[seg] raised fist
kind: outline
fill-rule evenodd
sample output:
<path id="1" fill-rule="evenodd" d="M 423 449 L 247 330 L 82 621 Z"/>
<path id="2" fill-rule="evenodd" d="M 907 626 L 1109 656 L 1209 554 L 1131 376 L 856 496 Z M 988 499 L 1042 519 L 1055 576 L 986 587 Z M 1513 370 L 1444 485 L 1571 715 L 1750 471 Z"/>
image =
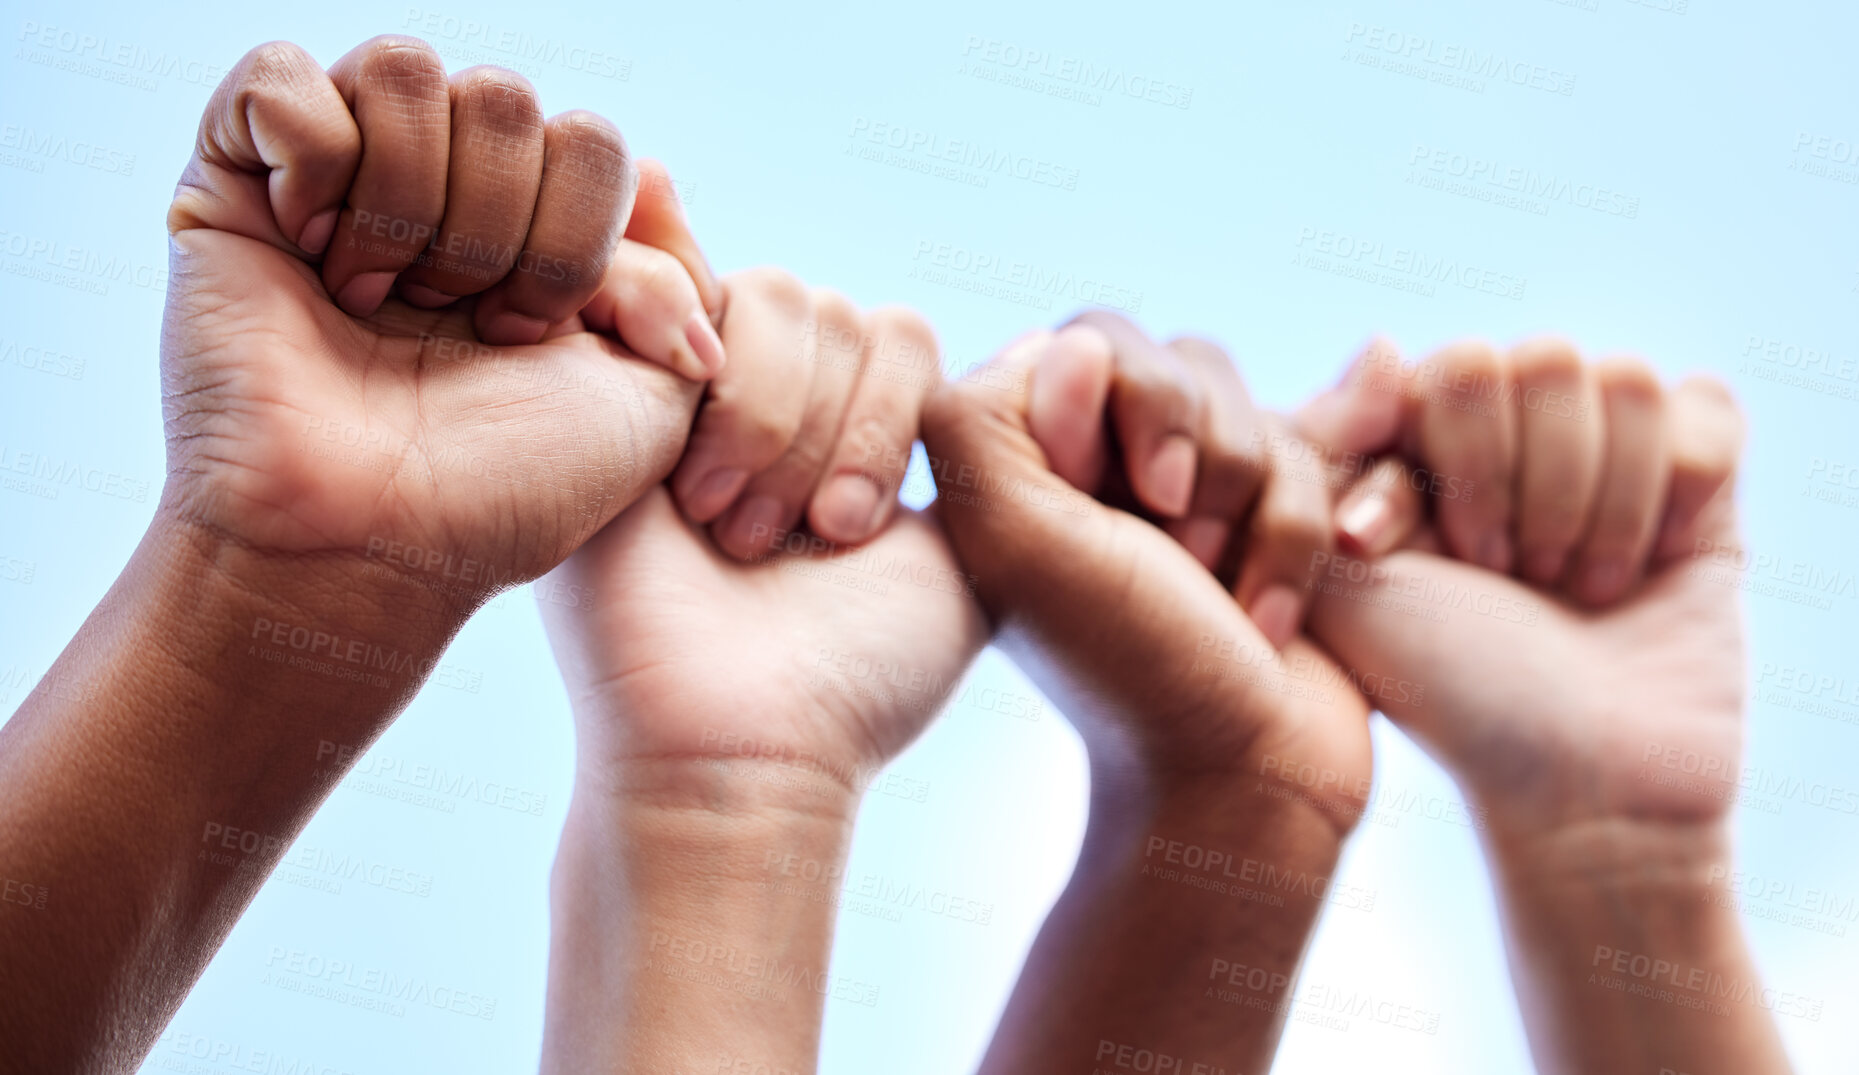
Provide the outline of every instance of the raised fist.
<path id="1" fill-rule="evenodd" d="M 419 40 L 384 36 L 357 47 L 326 72 L 297 46 L 275 42 L 250 51 L 213 95 L 169 214 L 173 273 L 164 326 L 163 377 L 170 474 L 162 509 L 231 545 L 296 561 L 349 563 L 393 542 L 484 565 L 485 591 L 544 573 L 672 469 L 683 448 L 701 379 L 722 367 L 723 351 L 705 308 L 716 291 L 658 170 L 645 187 L 617 129 L 594 114 L 572 111 L 544 120 L 535 92 L 518 74 L 483 66 L 447 75 L 435 51 Z M 626 240 L 630 220 L 655 245 Z"/>

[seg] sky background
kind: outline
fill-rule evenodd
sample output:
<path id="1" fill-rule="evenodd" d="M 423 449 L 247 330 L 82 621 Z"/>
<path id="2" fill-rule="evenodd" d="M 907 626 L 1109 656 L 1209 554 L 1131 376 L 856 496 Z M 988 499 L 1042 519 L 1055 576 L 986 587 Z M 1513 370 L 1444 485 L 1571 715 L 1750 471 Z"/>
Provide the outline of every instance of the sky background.
<path id="1" fill-rule="evenodd" d="M 1859 502 L 1859 76 L 1850 60 L 1859 20 L 1850 4 L 1705 0 L 1465 0 L 1247 5 L 780 4 L 229 4 L 13 3 L 0 30 L 0 450 L 43 454 L 119 477 L 107 492 L 0 488 L 0 714 L 16 707 L 114 578 L 144 529 L 164 474 L 156 366 L 167 203 L 212 85 L 253 44 L 288 38 L 327 63 L 376 32 L 419 33 L 457 68 L 483 61 L 517 67 L 540 88 L 546 112 L 586 106 L 617 121 L 635 151 L 666 160 L 719 270 L 773 262 L 868 305 L 908 302 L 932 318 L 954 370 L 1092 300 L 1126 308 L 1160 335 L 1194 330 L 1226 343 L 1261 401 L 1288 408 L 1329 382 L 1366 336 L 1381 331 L 1415 354 L 1467 335 L 1503 342 L 1553 329 L 1592 353 L 1636 352 L 1669 374 L 1712 369 L 1735 385 L 1753 421 L 1744 496 L 1749 544 L 1772 578 L 1749 602 L 1752 689 L 1816 685 L 1754 706 L 1748 766 L 1804 788 L 1859 787 L 1859 597 L 1787 585 L 1788 574 L 1852 579 Z M 458 673 L 429 686 L 318 815 L 201 980 L 143 1070 L 219 1073 L 258 1050 L 352 1074 L 533 1069 L 541 1037 L 548 870 L 572 779 L 572 728 L 531 594 L 518 590 L 475 617 L 446 657 Z M 874 794 L 865 805 L 848 875 L 922 886 L 992 905 L 985 926 L 911 910 L 899 921 L 842 913 L 833 973 L 880 987 L 877 1005 L 828 1004 L 823 1072 L 946 1075 L 973 1067 L 1044 912 L 1065 882 L 1083 826 L 1084 772 L 1080 743 L 1050 706 L 1033 720 L 957 704 L 893 768 L 929 789 L 922 801 Z M 1340 880 L 1374 893 L 1372 910 L 1332 909 L 1313 944 L 1305 981 L 1348 986 L 1439 1014 L 1436 1032 L 1291 1023 L 1276 1071 L 1510 1072 L 1529 1068 L 1474 834 L 1440 770 L 1378 719 L 1380 808 L 1352 841 Z M 1823 1001 L 1820 1020 L 1780 1019 L 1802 1072 L 1859 1071 L 1859 922 L 1852 913 L 1805 916 L 1780 896 L 1745 909 L 1767 983 Z M 1859 901 L 1859 821 L 1802 793 L 1766 797 L 1737 811 L 1742 867 L 1752 876 Z M 314 1000 L 266 981 L 291 953 L 379 968 L 496 998 L 491 1020 L 414 1007 L 399 1017 Z M 1491 268 L 1520 298 L 1425 282 L 1396 270 L 1366 281 L 1312 255 L 1365 245 L 1390 262 L 1400 249 Z M 436 810 L 377 794 L 397 766 L 426 765 L 515 788 L 534 813 L 463 799 Z M 1566 182 L 1574 194 L 1518 206 L 1437 187 L 1472 160 Z M 1037 161 L 1034 178 L 931 168 L 919 145 L 961 141 Z M 413 893 L 348 881 L 330 893 L 292 865 L 346 855 L 404 871 Z M 1469 50 L 1531 75 L 1521 83 L 1455 72 L 1440 59 Z M 1060 277 L 1060 287 L 1002 289 L 976 261 Z M 990 651 L 975 683 L 1031 694 L 1010 664 Z M 1148 94 L 1082 89 L 1064 75 L 1086 64 Z M 42 250 L 73 251 L 94 269 L 55 270 Z"/>

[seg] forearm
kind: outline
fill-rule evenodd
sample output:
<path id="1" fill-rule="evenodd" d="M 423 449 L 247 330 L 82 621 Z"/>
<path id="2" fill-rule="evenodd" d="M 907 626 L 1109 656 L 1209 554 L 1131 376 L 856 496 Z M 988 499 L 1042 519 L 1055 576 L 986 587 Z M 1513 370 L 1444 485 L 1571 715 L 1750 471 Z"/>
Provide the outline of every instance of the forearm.
<path id="1" fill-rule="evenodd" d="M 45 894 L 44 907 L 0 906 L 0 1071 L 108 1071 L 133 1069 L 258 888 L 346 766 L 408 700 L 461 617 L 419 618 L 424 603 L 383 580 L 377 592 L 342 586 L 336 572 L 268 564 L 178 524 L 158 519 L 111 590 L 42 682 L 0 733 L 0 870 Z"/>
<path id="2" fill-rule="evenodd" d="M 583 744 L 584 756 L 552 880 L 552 933 L 543 1068 L 545 1072 L 661 1073 L 768 1072 L 800 1074 L 815 1071 L 825 998 L 852 989 L 864 1003 L 870 987 L 835 981 L 829 973 L 833 929 L 857 803 L 855 794 L 838 781 L 755 762 L 691 759 L 634 762 L 616 772 Z"/>
<path id="3" fill-rule="evenodd" d="M 1616 820 L 1583 824 L 1548 836 L 1514 837 L 1493 831 L 1489 845 L 1519 997 L 1540 1071 L 1594 1075 L 1658 1073 L 1769 1075 L 1790 1069 L 1771 1012 L 1818 1016 L 1818 1005 L 1804 998 L 1763 988 L 1735 911 L 1713 883 L 1727 874 L 1730 858 L 1727 825 L 1721 821 L 1683 823 Z"/>
<path id="4" fill-rule="evenodd" d="M 1299 964 L 1322 908 L 1337 895 L 1332 880 L 1343 840 L 1333 819 L 1304 802 L 1259 794 L 1260 781 L 1245 778 L 1153 792 L 1095 772 L 1090 826 L 1075 874 L 1041 931 L 982 1068 L 985 1073 L 1016 1075 L 1136 1072 L 1169 1056 L 1181 1073 L 1266 1072 L 1293 1003 Z"/>

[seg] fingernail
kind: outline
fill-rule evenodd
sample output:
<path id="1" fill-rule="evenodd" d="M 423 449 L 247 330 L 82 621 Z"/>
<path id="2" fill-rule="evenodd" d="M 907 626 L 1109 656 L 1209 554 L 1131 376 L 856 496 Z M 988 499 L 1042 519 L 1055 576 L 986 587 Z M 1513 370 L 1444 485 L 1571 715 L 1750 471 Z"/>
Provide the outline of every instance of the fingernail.
<path id="1" fill-rule="evenodd" d="M 481 335 L 485 342 L 499 346 L 521 346 L 532 345 L 541 341 L 549 326 L 547 321 L 518 314 L 512 311 L 502 311 L 492 316 L 485 322 Z"/>
<path id="2" fill-rule="evenodd" d="M 425 286 L 403 282 L 400 287 L 400 294 L 403 299 L 413 305 L 430 309 L 446 306 L 457 300 L 455 297 Z"/>
<path id="3" fill-rule="evenodd" d="M 337 295 L 337 304 L 346 312 L 355 317 L 368 317 L 377 311 L 392 287 L 397 274 L 383 271 L 359 274 L 345 285 Z"/>
<path id="4" fill-rule="evenodd" d="M 1624 577 L 1624 569 L 1617 561 L 1606 560 L 1588 564 L 1582 571 L 1579 584 L 1580 597 L 1591 603 L 1603 603 L 1616 596 Z"/>
<path id="5" fill-rule="evenodd" d="M 786 509 L 781 501 L 766 495 L 757 495 L 746 500 L 736 508 L 728 523 L 726 544 L 731 551 L 746 558 L 772 547 L 778 539 L 777 529 L 781 524 Z"/>
<path id="6" fill-rule="evenodd" d="M 1379 492 L 1369 492 L 1340 512 L 1338 523 L 1340 532 L 1357 546 L 1358 551 L 1373 554 L 1380 554 L 1379 543 L 1386 533 L 1392 519 L 1392 510 L 1386 496 Z"/>
<path id="7" fill-rule="evenodd" d="M 727 363 L 722 341 L 707 317 L 701 310 L 693 313 L 683 329 L 685 337 L 699 361 L 710 376 L 718 374 Z"/>
<path id="8" fill-rule="evenodd" d="M 1149 462 L 1146 472 L 1151 507 L 1165 516 L 1179 517 L 1185 514 L 1189 506 L 1195 474 L 1196 450 L 1194 442 L 1184 435 L 1174 434 L 1164 439 Z"/>
<path id="9" fill-rule="evenodd" d="M 1511 568 L 1513 559 L 1512 547 L 1508 535 L 1500 529 L 1487 534 L 1481 543 L 1478 554 L 1478 563 L 1489 570 L 1502 574 L 1508 574 Z"/>
<path id="10" fill-rule="evenodd" d="M 714 470 L 700 480 L 684 500 L 684 506 L 687 516 L 697 523 L 707 523 L 716 518 L 739 494 L 748 477 L 747 471 L 739 468 L 726 467 Z"/>
<path id="11" fill-rule="evenodd" d="M 1275 648 L 1282 649 L 1296 634 L 1299 603 L 1299 597 L 1296 591 L 1281 583 L 1274 583 L 1263 588 L 1254 598 L 1247 613 L 1260 631 Z"/>
<path id="12" fill-rule="evenodd" d="M 1176 530 L 1178 542 L 1198 561 L 1211 570 L 1216 569 L 1231 533 L 1231 524 L 1226 520 L 1209 517 L 1197 517 L 1184 520 Z"/>
<path id="13" fill-rule="evenodd" d="M 316 214 L 307 222 L 298 239 L 299 246 L 309 255 L 314 256 L 322 254 L 327 247 L 332 235 L 340 210 L 332 208 Z"/>
<path id="14" fill-rule="evenodd" d="M 833 478 L 815 498 L 812 508 L 816 525 L 822 537 L 841 543 L 856 543 L 864 540 L 877 528 L 883 505 L 882 490 L 867 477 L 856 473 Z"/>

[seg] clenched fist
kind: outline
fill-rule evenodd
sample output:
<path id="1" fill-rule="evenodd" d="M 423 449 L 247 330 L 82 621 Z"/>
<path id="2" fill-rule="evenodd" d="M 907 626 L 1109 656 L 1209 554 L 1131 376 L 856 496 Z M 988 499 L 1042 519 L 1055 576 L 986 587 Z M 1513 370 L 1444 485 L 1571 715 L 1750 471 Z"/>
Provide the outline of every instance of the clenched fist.
<path id="1" fill-rule="evenodd" d="M 658 174 L 638 206 L 637 228 L 655 247 L 624 238 L 641 184 L 622 137 L 608 121 L 581 111 L 544 120 L 533 88 L 512 72 L 479 66 L 449 76 L 431 47 L 411 38 L 381 37 L 355 48 L 326 72 L 298 47 L 276 42 L 250 51 L 213 95 L 169 214 L 174 273 L 164 325 L 163 378 L 171 475 L 162 507 L 221 541 L 295 562 L 342 562 L 394 542 L 489 565 L 492 585 L 544 573 L 669 471 L 681 453 L 701 379 L 721 367 L 724 355 L 703 301 L 716 291 Z"/>

